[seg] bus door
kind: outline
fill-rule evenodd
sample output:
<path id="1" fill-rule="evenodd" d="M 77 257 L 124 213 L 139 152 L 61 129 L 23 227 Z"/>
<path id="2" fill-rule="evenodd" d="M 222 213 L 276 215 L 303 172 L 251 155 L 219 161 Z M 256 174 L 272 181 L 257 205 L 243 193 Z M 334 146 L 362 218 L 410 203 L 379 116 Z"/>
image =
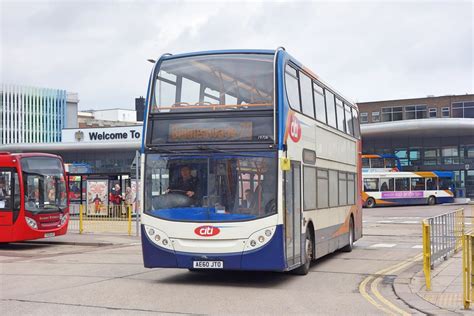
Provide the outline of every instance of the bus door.
<path id="1" fill-rule="evenodd" d="M 285 236 L 286 256 L 287 266 L 290 267 L 301 264 L 301 167 L 299 162 L 291 161 L 291 169 L 285 172 L 285 199 L 286 203 L 285 208 L 286 209 L 285 216 Z"/>
<path id="2" fill-rule="evenodd" d="M 9 226 L 13 224 L 14 220 L 14 208 L 13 204 L 14 188 L 14 173 L 13 169 L 5 168 L 0 168 L 0 226 Z"/>

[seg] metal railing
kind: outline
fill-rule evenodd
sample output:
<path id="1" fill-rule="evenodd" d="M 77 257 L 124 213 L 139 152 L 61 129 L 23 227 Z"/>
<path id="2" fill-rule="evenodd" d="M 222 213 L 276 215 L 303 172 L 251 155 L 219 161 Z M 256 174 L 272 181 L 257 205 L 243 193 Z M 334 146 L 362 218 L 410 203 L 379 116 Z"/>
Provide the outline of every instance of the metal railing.
<path id="1" fill-rule="evenodd" d="M 95 212 L 94 208 L 89 205 L 89 210 L 85 204 L 80 204 L 78 213 L 71 216 L 68 230 L 77 232 L 81 234 L 84 233 L 112 233 L 132 235 L 137 235 L 136 229 L 137 225 L 133 225 L 133 223 L 140 219 L 134 214 L 132 205 L 109 205 L 105 210 L 101 209 L 101 212 Z"/>
<path id="2" fill-rule="evenodd" d="M 423 240 L 423 269 L 425 277 L 427 291 L 431 289 L 431 271 L 436 264 L 448 259 L 448 257 L 459 251 L 463 247 L 464 224 L 464 209 L 462 208 L 451 212 L 424 219 L 422 222 Z"/>

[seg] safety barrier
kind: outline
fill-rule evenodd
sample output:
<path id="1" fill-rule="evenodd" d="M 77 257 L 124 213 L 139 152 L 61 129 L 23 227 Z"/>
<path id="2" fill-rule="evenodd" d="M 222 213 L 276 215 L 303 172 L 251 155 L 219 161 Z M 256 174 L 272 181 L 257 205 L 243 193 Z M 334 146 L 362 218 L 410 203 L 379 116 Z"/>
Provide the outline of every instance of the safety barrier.
<path id="1" fill-rule="evenodd" d="M 133 235 L 138 235 L 136 223 L 139 219 L 134 212 L 132 205 L 110 205 L 105 209 L 96 212 L 94 208 L 87 209 L 86 205 L 81 204 L 77 213 L 76 214 L 72 214 L 69 223 L 69 231 L 81 233 L 113 233 Z"/>
<path id="2" fill-rule="evenodd" d="M 473 251 L 474 245 L 474 236 L 471 230 L 463 236 L 463 243 L 462 262 L 463 284 L 463 303 L 465 309 L 470 309 L 471 301 L 472 303 L 474 285 L 473 282 L 474 278 L 473 273 L 473 269 L 474 255 Z"/>
<path id="3" fill-rule="evenodd" d="M 422 222 L 423 242 L 423 269 L 425 277 L 427 291 L 431 289 L 431 271 L 435 265 L 439 263 L 443 260 L 447 260 L 449 256 L 450 256 L 462 249 L 463 245 L 464 225 L 464 209 L 462 208 L 451 212 L 424 219 Z"/>

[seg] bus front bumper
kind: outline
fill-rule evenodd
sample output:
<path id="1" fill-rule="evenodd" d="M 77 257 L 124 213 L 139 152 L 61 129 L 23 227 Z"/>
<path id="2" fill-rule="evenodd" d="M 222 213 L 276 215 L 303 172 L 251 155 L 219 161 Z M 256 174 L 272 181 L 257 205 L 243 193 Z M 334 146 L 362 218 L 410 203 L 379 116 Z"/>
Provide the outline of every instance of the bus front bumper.
<path id="1" fill-rule="evenodd" d="M 144 266 L 148 268 L 162 267 L 163 268 L 178 268 L 193 269 L 193 261 L 223 261 L 223 270 L 243 270 L 266 271 L 284 271 L 286 267 L 284 249 L 283 226 L 278 225 L 270 241 L 266 244 L 258 249 L 236 253 L 187 253 L 174 251 L 160 247 L 151 241 L 142 225 L 141 232 Z"/>

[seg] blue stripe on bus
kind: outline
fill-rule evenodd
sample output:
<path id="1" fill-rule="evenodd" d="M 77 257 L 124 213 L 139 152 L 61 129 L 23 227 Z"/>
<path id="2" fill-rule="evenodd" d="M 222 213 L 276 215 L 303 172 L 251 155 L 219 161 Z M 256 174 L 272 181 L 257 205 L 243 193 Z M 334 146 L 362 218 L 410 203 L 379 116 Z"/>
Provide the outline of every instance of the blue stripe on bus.
<path id="1" fill-rule="evenodd" d="M 243 220 L 247 220 L 256 218 L 256 215 L 244 214 L 222 213 L 217 213 L 214 207 L 206 208 L 208 207 L 183 207 L 179 208 L 163 209 L 155 210 L 151 210 L 150 214 L 157 217 L 169 220 L 174 220 L 181 221 L 185 220 L 190 221 L 222 221 Z"/>
<path id="2" fill-rule="evenodd" d="M 144 266 L 148 268 L 162 267 L 169 268 L 193 268 L 193 261 L 198 260 L 215 260 L 224 261 L 224 270 L 249 270 L 272 271 L 284 271 L 286 267 L 284 251 L 283 225 L 278 225 L 270 242 L 262 247 L 255 250 L 245 252 L 218 254 L 193 253 L 175 252 L 159 247 L 150 241 L 145 230 L 143 224 L 141 229 L 142 237 L 142 242 Z"/>
<path id="3" fill-rule="evenodd" d="M 433 173 L 437 176 L 441 178 L 452 178 L 450 179 L 454 178 L 454 173 L 451 171 L 433 171 Z"/>

